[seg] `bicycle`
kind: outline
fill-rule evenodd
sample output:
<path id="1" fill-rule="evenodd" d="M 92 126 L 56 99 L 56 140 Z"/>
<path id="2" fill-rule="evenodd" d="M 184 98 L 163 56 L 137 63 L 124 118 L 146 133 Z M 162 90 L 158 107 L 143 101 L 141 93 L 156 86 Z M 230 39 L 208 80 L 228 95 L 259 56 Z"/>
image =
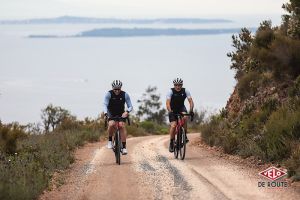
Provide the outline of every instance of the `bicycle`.
<path id="1" fill-rule="evenodd" d="M 129 117 L 124 117 L 126 118 L 120 117 L 112 117 L 110 118 L 106 118 L 105 123 L 105 128 L 107 128 L 107 125 L 108 119 L 116 122 L 115 125 L 116 130 L 114 135 L 112 143 L 113 143 L 113 147 L 112 149 L 115 155 L 116 161 L 116 163 L 120 165 L 121 161 L 121 157 L 122 145 L 120 133 L 120 122 L 125 120 L 125 121 L 127 120 L 129 126 L 130 124 L 130 122 Z"/>
<path id="2" fill-rule="evenodd" d="M 181 113 L 179 114 L 174 114 L 176 118 L 177 125 L 176 126 L 175 133 L 174 150 L 174 156 L 177 160 L 178 158 L 178 154 L 180 155 L 180 159 L 183 160 L 184 160 L 186 152 L 186 133 L 184 127 L 183 129 L 184 121 L 183 117 L 185 116 L 189 116 L 191 117 L 191 121 L 193 121 L 193 115 L 189 114 Z"/>

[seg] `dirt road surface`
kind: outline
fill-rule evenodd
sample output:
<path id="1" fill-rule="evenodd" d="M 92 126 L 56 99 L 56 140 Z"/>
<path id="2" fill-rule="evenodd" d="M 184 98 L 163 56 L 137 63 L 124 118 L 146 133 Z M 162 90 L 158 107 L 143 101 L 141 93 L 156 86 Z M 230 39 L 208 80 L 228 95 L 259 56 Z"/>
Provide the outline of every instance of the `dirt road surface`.
<path id="1" fill-rule="evenodd" d="M 175 159 L 173 155 L 167 151 L 169 136 L 152 136 L 132 138 L 128 139 L 128 150 L 129 154 L 121 157 L 121 165 L 116 165 L 114 155 L 111 149 L 107 149 L 104 142 L 98 143 L 88 144 L 76 151 L 76 161 L 65 174 L 65 184 L 50 191 L 46 191 L 40 196 L 40 200 L 56 199 L 69 200 L 130 199 L 130 200 L 141 199 L 206 199 L 226 200 L 233 199 L 239 200 L 246 199 L 300 199 L 300 194 L 299 187 L 291 187 L 278 189 L 262 188 L 258 188 L 258 181 L 263 181 L 267 182 L 267 180 L 258 176 L 258 170 L 248 167 L 233 160 L 220 156 L 208 149 L 195 144 L 200 134 L 189 134 L 190 143 L 188 143 L 186 159 L 184 161 Z"/>

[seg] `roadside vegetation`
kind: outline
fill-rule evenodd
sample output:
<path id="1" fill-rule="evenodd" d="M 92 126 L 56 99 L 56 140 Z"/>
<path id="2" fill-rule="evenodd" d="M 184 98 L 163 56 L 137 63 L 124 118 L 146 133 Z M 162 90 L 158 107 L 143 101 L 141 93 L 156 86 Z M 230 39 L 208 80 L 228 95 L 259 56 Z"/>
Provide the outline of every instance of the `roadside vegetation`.
<path id="1" fill-rule="evenodd" d="M 91 142 L 99 140 L 99 133 L 104 131 L 101 122 L 94 120 L 86 119 L 82 121 L 77 120 L 74 116 L 69 115 L 62 118 L 53 131 L 43 131 L 35 129 L 35 133 L 31 132 L 28 126 L 22 126 L 17 123 L 5 124 L 0 123 L 0 199 L 36 199 L 43 190 L 50 187 L 49 183 L 54 173 L 55 172 L 66 169 L 74 161 L 73 150 L 87 142 Z"/>
<path id="2" fill-rule="evenodd" d="M 248 29 L 243 28 L 239 35 L 233 35 L 233 46 L 236 50 L 228 54 L 232 62 L 231 69 L 235 70 L 235 76 L 237 83 L 234 91 L 227 103 L 226 107 L 216 115 L 211 116 L 210 120 L 201 126 L 202 136 L 205 142 L 212 146 L 219 146 L 223 148 L 226 153 L 237 154 L 245 158 L 251 156 L 264 162 L 270 162 L 279 164 L 287 167 L 289 175 L 294 181 L 300 181 L 300 52 L 300 1 L 296 0 L 290 0 L 289 3 L 284 4 L 283 7 L 288 14 L 282 16 L 282 22 L 280 26 L 273 27 L 271 21 L 263 21 L 254 35 Z"/>
<path id="3" fill-rule="evenodd" d="M 50 104 L 47 107 L 41 110 L 41 123 L 22 125 L 16 122 L 8 124 L 3 124 L 0 120 L 0 199 L 8 200 L 13 199 L 36 199 L 46 189 L 51 190 L 52 184 L 50 183 L 55 173 L 67 169 L 74 160 L 74 150 L 88 142 L 94 142 L 99 141 L 100 136 L 103 140 L 108 137 L 104 125 L 104 115 L 96 119 L 86 118 L 80 121 L 67 110 L 61 107 Z M 157 95 L 157 88 L 149 86 L 146 91 L 138 102 L 139 106 L 135 115 L 130 115 L 131 125 L 127 127 L 129 137 L 142 136 L 154 134 L 168 134 L 168 126 L 166 123 L 166 111 L 162 106 L 159 93 Z M 191 127 L 197 127 L 197 123 L 193 123 Z M 196 112 L 195 117 L 200 115 Z"/>

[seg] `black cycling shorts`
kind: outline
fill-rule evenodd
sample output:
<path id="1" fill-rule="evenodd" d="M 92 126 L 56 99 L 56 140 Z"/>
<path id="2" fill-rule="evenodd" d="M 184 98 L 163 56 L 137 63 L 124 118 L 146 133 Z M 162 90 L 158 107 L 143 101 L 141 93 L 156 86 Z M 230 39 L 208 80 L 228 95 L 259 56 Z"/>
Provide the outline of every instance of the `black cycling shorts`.
<path id="1" fill-rule="evenodd" d="M 182 112 L 187 112 L 187 110 L 185 106 L 175 112 L 171 113 L 169 113 L 169 122 L 177 121 L 176 120 L 176 118 L 174 114 L 178 114 Z"/>
<path id="2" fill-rule="evenodd" d="M 108 121 L 109 121 L 113 120 L 111 118 L 117 117 L 121 117 L 123 115 L 111 115 L 109 112 L 108 114 Z M 121 122 L 126 122 L 126 119 L 120 119 Z"/>

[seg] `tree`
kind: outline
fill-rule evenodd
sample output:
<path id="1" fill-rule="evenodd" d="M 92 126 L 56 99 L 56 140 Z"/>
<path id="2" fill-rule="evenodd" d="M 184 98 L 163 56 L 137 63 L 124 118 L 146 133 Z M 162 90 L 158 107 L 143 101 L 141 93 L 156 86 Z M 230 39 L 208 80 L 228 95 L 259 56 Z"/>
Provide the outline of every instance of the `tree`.
<path id="1" fill-rule="evenodd" d="M 235 69 L 236 73 L 235 78 L 238 79 L 245 73 L 246 73 L 249 66 L 253 65 L 256 63 L 251 59 L 249 59 L 249 53 L 253 40 L 251 33 L 247 28 L 243 28 L 239 34 L 238 36 L 234 35 L 232 37 L 233 42 L 232 46 L 236 49 L 233 51 L 227 54 L 227 56 L 231 58 L 232 63 L 231 65 L 231 69 Z"/>
<path id="2" fill-rule="evenodd" d="M 282 8 L 288 12 L 290 14 L 283 15 L 283 26 L 285 26 L 287 30 L 287 35 L 292 38 L 295 39 L 300 39 L 300 1 L 298 0 L 290 0 L 290 2 L 283 5 Z"/>
<path id="3" fill-rule="evenodd" d="M 27 133 L 37 135 L 42 133 L 42 127 L 41 129 L 42 124 L 40 122 L 38 123 L 28 123 L 25 128 L 25 129 Z"/>
<path id="4" fill-rule="evenodd" d="M 65 118 L 67 118 L 71 116 L 68 110 L 66 110 L 58 106 L 59 107 L 56 107 L 51 104 L 49 104 L 46 108 L 42 110 L 41 119 L 42 117 L 44 128 L 46 133 L 49 133 L 50 129 L 51 128 L 52 128 L 52 132 Z"/>
<path id="5" fill-rule="evenodd" d="M 136 101 L 140 104 L 138 108 L 137 115 L 138 117 L 143 118 L 146 120 L 153 121 L 159 124 L 161 124 L 165 123 L 165 118 L 166 110 L 163 108 L 161 108 L 162 104 L 160 100 L 160 95 L 156 93 L 157 91 L 157 87 L 153 86 L 155 87 L 148 86 L 145 93 L 143 93 L 142 97 L 140 100 Z"/>

